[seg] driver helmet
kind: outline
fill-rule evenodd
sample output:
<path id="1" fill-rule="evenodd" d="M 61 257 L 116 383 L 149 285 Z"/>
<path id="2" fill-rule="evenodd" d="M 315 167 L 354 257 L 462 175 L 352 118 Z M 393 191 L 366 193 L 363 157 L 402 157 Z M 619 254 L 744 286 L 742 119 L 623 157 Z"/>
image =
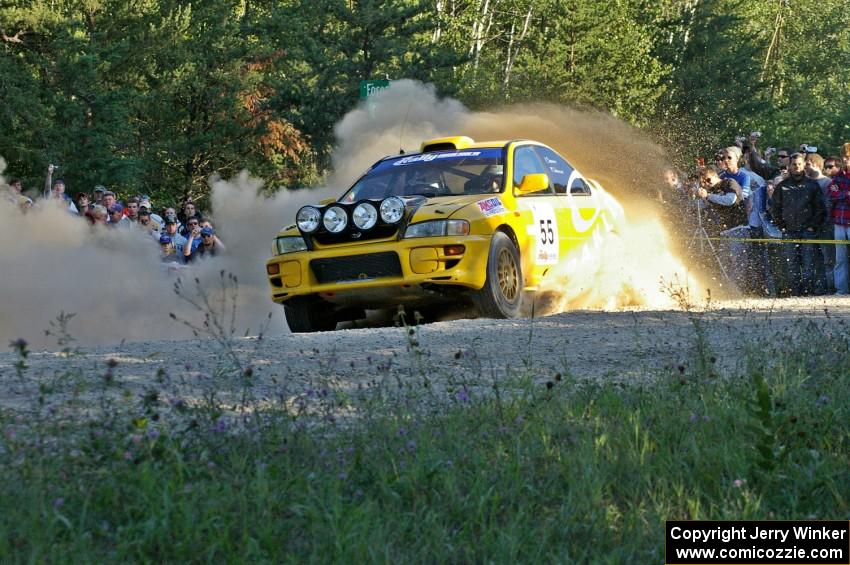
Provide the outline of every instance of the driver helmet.
<path id="1" fill-rule="evenodd" d="M 498 190 L 496 184 L 501 185 L 502 178 L 504 171 L 503 165 L 499 164 L 492 164 L 485 167 L 480 176 L 483 188 L 489 188 L 494 191 Z"/>

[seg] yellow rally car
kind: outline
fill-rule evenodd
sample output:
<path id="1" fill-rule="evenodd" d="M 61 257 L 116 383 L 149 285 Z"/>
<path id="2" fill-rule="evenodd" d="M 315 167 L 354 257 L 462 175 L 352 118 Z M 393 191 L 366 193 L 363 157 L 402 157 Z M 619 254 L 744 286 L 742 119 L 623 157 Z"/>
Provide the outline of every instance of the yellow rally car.
<path id="1" fill-rule="evenodd" d="M 475 142 L 467 137 L 450 137 L 423 142 L 420 153 L 387 157 L 377 162 L 337 201 L 300 208 L 295 223 L 280 232 L 273 245 L 274 257 L 266 263 L 273 301 L 282 304 L 292 332 L 332 331 L 339 321 L 363 318 L 365 310 L 404 307 L 424 309 L 471 303 L 482 317 L 510 318 L 519 316 L 524 292 L 536 290 L 548 277 L 570 275 L 564 264 L 580 255 L 581 248 L 612 227 L 602 191 L 597 184 L 586 179 L 553 149 L 534 141 Z"/>

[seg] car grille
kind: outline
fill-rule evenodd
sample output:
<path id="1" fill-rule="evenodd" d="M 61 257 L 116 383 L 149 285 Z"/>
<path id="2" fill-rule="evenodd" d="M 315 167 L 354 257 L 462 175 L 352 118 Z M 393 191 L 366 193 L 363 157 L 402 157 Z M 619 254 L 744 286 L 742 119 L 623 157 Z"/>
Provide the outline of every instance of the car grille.
<path id="1" fill-rule="evenodd" d="M 312 237 L 316 242 L 323 246 L 372 240 L 379 239 L 386 239 L 398 234 L 399 225 L 379 225 L 364 232 L 359 230 L 351 224 L 342 232 L 338 234 L 323 231 L 313 234 Z"/>
<path id="2" fill-rule="evenodd" d="M 397 253 L 393 252 L 383 252 L 371 254 L 313 260 L 309 263 L 319 283 L 325 283 L 364 280 L 376 278 L 402 276 L 401 265 Z"/>

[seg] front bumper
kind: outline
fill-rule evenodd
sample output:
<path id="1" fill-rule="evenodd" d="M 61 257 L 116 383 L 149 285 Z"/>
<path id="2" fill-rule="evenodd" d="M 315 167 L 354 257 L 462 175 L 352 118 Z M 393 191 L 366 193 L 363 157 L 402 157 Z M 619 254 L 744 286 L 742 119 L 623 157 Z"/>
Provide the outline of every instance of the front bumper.
<path id="1" fill-rule="evenodd" d="M 317 295 L 326 301 L 341 306 L 355 306 L 365 308 L 382 308 L 397 303 L 427 300 L 427 289 L 440 285 L 480 289 L 485 285 L 487 264 L 491 235 L 459 237 L 454 236 L 395 240 L 385 242 L 331 247 L 276 256 L 266 262 L 272 300 L 279 304 L 296 296 Z M 398 264 L 386 271 L 370 266 L 380 253 L 382 258 L 396 259 L 388 254 L 397 254 Z M 361 272 L 351 266 L 359 256 L 363 256 Z M 346 269 L 328 269 L 336 260 Z M 451 254 L 451 246 L 457 253 L 457 246 L 463 246 L 463 253 Z"/>

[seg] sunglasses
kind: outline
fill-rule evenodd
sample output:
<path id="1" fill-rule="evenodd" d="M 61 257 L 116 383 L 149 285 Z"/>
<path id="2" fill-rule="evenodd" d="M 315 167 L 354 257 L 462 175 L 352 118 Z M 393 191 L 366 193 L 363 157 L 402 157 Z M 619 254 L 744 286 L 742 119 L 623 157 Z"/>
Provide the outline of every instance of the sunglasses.
<path id="1" fill-rule="evenodd" d="M 196 222 L 188 222 L 187 225 L 191 226 L 195 226 L 199 225 L 199 223 L 195 221 Z"/>
<path id="2" fill-rule="evenodd" d="M 778 158 L 787 158 L 790 156 L 787 154 L 780 154 L 779 153 Z"/>

